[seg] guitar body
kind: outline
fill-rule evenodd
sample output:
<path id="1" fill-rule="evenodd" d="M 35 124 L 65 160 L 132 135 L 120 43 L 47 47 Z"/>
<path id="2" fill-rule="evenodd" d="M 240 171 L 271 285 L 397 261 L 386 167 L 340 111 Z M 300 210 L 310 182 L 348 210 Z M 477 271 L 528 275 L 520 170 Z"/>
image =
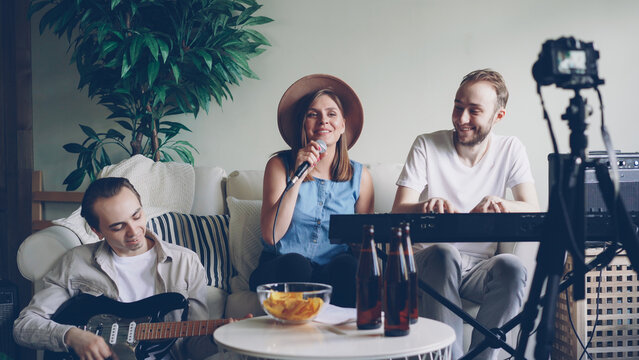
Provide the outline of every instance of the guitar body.
<path id="1" fill-rule="evenodd" d="M 104 338 L 105 342 L 111 346 L 111 350 L 119 360 L 132 360 L 143 359 L 147 356 L 149 351 L 156 351 L 160 349 L 168 349 L 177 339 L 164 340 L 160 343 L 154 342 L 148 346 L 143 342 L 133 339 L 129 332 L 132 323 L 139 324 L 161 322 L 166 314 L 174 310 L 183 309 L 188 311 L 188 300 L 178 293 L 162 293 L 133 303 L 122 303 L 103 296 L 96 297 L 88 294 L 81 294 L 68 300 L 61 306 L 52 317 L 53 321 L 62 324 L 72 325 L 91 332 Z M 56 353 L 47 351 L 44 356 L 45 360 L 58 359 L 77 359 L 74 353 Z"/>

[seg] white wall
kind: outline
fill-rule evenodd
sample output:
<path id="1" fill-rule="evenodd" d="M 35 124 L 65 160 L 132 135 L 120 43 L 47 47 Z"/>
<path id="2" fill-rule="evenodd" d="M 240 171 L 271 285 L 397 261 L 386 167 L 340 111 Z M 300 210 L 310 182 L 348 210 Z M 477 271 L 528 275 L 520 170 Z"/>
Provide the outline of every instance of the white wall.
<path id="1" fill-rule="evenodd" d="M 263 0 L 264 8 L 257 14 L 272 17 L 275 22 L 259 27 L 274 45 L 250 63 L 262 80 L 247 80 L 232 89 L 235 100 L 225 102 L 222 109 L 215 107 L 195 120 L 184 120 L 194 133 L 184 137 L 199 148 L 196 164 L 221 166 L 229 172 L 235 169 L 262 169 L 269 154 L 286 147 L 276 128 L 276 110 L 281 95 L 293 81 L 310 73 L 329 73 L 344 79 L 358 92 L 365 110 L 365 127 L 359 141 L 351 152 L 353 158 L 362 162 L 402 162 L 416 134 L 449 127 L 454 93 L 463 75 L 475 69 L 489 67 L 502 72 L 511 92 L 506 120 L 495 126 L 496 133 L 517 135 L 527 147 L 543 209 L 547 203 L 547 155 L 552 149 L 530 70 L 545 40 L 562 36 L 573 36 L 594 43 L 601 54 L 599 73 L 607 82 L 602 88 L 606 119 L 615 147 L 625 151 L 639 151 L 635 138 L 639 128 L 639 121 L 634 117 L 635 83 L 639 82 L 639 43 L 635 40 L 639 30 L 639 2 L 634 0 L 603 1 L 599 0 L 476 1 L 406 0 L 384 1 L 360 0 Z M 107 129 L 112 123 L 104 119 L 109 113 L 76 89 L 78 78 L 74 66 L 68 65 L 67 44 L 48 33 L 39 35 L 35 19 L 32 42 L 35 168 L 44 170 L 46 190 L 63 189 L 62 180 L 75 167 L 75 157 L 62 149 L 63 144 L 85 139 L 77 123 Z M 563 153 L 569 150 L 567 124 L 559 119 L 572 93 L 553 87 L 544 88 L 547 104 Z M 602 149 L 597 110 L 589 128 L 590 149 Z M 592 105 L 598 106 L 594 92 L 583 91 Z"/>

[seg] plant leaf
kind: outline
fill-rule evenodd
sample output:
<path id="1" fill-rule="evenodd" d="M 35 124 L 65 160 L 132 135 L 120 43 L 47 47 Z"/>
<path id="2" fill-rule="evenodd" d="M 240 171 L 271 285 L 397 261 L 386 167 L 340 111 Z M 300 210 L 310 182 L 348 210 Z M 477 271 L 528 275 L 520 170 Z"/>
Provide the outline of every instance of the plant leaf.
<path id="1" fill-rule="evenodd" d="M 123 120 L 118 120 L 120 121 L 115 121 L 119 124 L 124 128 L 127 130 L 132 131 L 133 129 L 132 125 L 128 122 Z"/>
<path id="2" fill-rule="evenodd" d="M 122 56 L 122 64 L 120 77 L 122 78 L 126 78 L 125 77 L 131 68 L 130 62 L 129 61 L 129 57 L 128 53 L 124 52 Z"/>
<path id="3" fill-rule="evenodd" d="M 197 49 L 196 51 L 202 58 L 207 66 L 209 71 L 212 69 L 212 57 L 206 50 L 202 49 Z"/>
<path id="4" fill-rule="evenodd" d="M 267 17 L 261 16 L 257 16 L 259 17 L 252 17 L 247 20 L 242 24 L 245 26 L 252 26 L 265 24 L 273 21 L 273 19 Z"/>
<path id="5" fill-rule="evenodd" d="M 158 61 L 158 56 L 159 48 L 158 43 L 156 39 L 150 35 L 146 35 L 144 38 L 144 42 L 149 50 L 155 61 Z"/>
<path id="6" fill-rule="evenodd" d="M 67 152 L 74 153 L 81 153 L 84 149 L 84 148 L 81 144 L 75 143 L 68 143 L 67 145 L 66 143 L 63 147 Z"/>
<path id="7" fill-rule="evenodd" d="M 148 83 L 150 88 L 154 83 L 157 77 L 159 70 L 160 66 L 158 62 L 156 61 L 150 61 L 148 65 Z"/>
<path id="8" fill-rule="evenodd" d="M 117 139 L 121 141 L 124 140 L 125 136 L 125 135 L 114 129 L 109 129 L 107 132 L 106 137 L 108 138 Z"/>
<path id="9" fill-rule="evenodd" d="M 139 36 L 136 36 L 130 41 L 129 46 L 130 66 L 133 67 L 137 63 L 140 52 L 143 43 L 143 39 L 142 41 Z"/>
<path id="10" fill-rule="evenodd" d="M 84 179 L 86 172 L 87 171 L 83 168 L 78 168 L 74 170 L 65 178 L 64 182 L 62 183 L 67 185 L 66 189 L 67 191 L 71 191 L 75 190 L 80 187 Z"/>
<path id="11" fill-rule="evenodd" d="M 163 62 L 166 62 L 168 58 L 169 52 L 169 45 L 164 41 L 160 39 L 157 40 L 157 41 L 159 48 L 160 54 L 163 60 Z"/>
<path id="12" fill-rule="evenodd" d="M 96 139 L 94 140 L 99 140 L 99 138 L 96 132 L 90 127 L 83 125 L 79 124 L 81 125 L 79 125 L 84 133 L 91 138 Z"/>
<path id="13" fill-rule="evenodd" d="M 172 73 L 174 77 L 176 83 L 179 83 L 180 74 L 180 70 L 176 63 L 172 63 L 170 64 Z"/>

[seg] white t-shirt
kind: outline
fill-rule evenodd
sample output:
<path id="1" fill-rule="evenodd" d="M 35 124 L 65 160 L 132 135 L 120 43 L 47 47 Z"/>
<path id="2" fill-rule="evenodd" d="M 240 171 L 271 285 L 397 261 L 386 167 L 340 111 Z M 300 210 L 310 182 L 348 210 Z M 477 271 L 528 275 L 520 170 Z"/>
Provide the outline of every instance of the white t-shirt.
<path id="1" fill-rule="evenodd" d="M 155 280 L 156 272 L 157 252 L 155 246 L 141 255 L 126 257 L 121 257 L 112 251 L 114 265 L 117 271 L 117 280 L 119 295 L 119 301 L 126 302 L 132 302 L 144 299 L 155 294 Z"/>
<path id="2" fill-rule="evenodd" d="M 145 299 L 151 296 L 155 295 L 155 285 L 157 257 L 157 251 L 155 246 L 148 251 L 139 255 L 127 257 L 121 257 L 112 251 L 113 257 L 113 262 L 117 272 L 117 280 L 119 295 L 119 301 L 127 303 Z M 148 354 L 145 360 L 153 360 L 160 359 L 155 356 L 168 348 L 166 346 Z M 161 358 L 161 360 L 170 360 L 172 356 L 168 353 Z"/>
<path id="3" fill-rule="evenodd" d="M 453 130 L 443 130 L 432 133 L 419 135 L 412 146 L 403 169 L 396 184 L 407 187 L 420 192 L 420 202 L 433 197 L 440 197 L 448 200 L 459 212 L 470 212 L 485 196 L 492 195 L 505 198 L 507 189 L 522 183 L 534 183 L 526 151 L 522 143 L 515 136 L 502 136 L 490 133 L 490 143 L 485 155 L 475 166 L 469 167 L 460 160 L 453 142 Z M 458 249 L 471 255 L 487 258 L 494 255 L 498 243 L 454 243 Z"/>

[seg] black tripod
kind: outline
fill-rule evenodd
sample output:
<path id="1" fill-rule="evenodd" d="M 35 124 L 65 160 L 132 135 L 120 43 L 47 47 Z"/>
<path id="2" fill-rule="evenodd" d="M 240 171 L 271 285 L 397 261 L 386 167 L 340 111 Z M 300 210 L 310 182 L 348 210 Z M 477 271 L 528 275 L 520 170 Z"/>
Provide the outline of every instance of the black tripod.
<path id="1" fill-rule="evenodd" d="M 587 127 L 586 119 L 590 114 L 586 102 L 579 93 L 579 89 L 575 89 L 575 94 L 562 118 L 568 121 L 571 132 L 570 137 L 571 154 L 566 158 L 559 157 L 554 164 L 559 179 L 552 188 L 544 238 L 540 244 L 537 257 L 537 263 L 528 299 L 521 314 L 521 327 L 522 335 L 517 346 L 516 359 L 523 359 L 528 340 L 538 314 L 538 307 L 543 307 L 541 322 L 538 329 L 535 359 L 546 360 L 549 356 L 554 336 L 554 319 L 558 292 L 573 284 L 573 295 L 576 300 L 583 299 L 585 294 L 584 274 L 589 270 L 584 261 L 584 248 L 586 236 L 584 179 L 586 165 L 594 166 L 602 195 L 618 229 L 618 241 L 626 251 L 635 271 L 639 265 L 639 244 L 633 223 L 623 203 L 616 193 L 606 165 L 588 162 L 585 155 L 587 140 L 585 133 Z M 569 282 L 565 282 L 560 287 L 565 255 L 568 250 L 574 259 L 574 270 Z M 608 252 L 597 261 L 607 260 L 595 266 L 605 265 L 614 257 Z M 547 288 L 542 299 L 541 294 L 544 283 Z M 615 251 L 619 244 L 614 244 Z"/>

